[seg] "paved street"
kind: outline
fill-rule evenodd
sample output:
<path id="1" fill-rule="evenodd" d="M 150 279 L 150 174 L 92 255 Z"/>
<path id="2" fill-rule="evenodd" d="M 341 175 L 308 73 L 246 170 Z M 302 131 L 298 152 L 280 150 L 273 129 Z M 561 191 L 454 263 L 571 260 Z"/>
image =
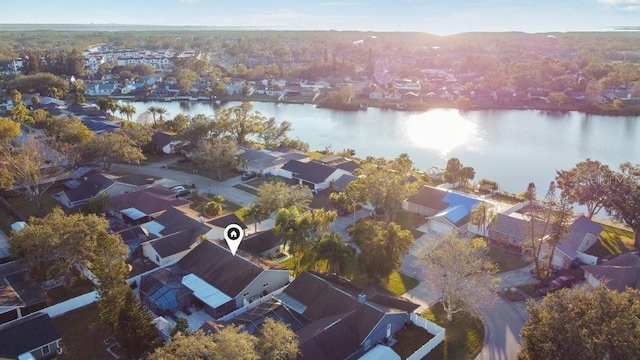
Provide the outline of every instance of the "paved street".
<path id="1" fill-rule="evenodd" d="M 186 184 L 191 183 L 196 185 L 196 189 L 202 193 L 210 193 L 220 195 L 231 202 L 235 203 L 242 206 L 247 206 L 256 200 L 255 196 L 246 192 L 205 177 L 195 174 L 190 174 L 179 171 L 167 169 L 164 167 L 167 161 L 144 166 L 117 164 L 112 165 L 111 170 L 112 173 L 122 172 L 126 173 L 157 177 L 169 179 L 177 184 Z M 164 184 L 160 181 L 159 183 L 168 185 L 172 184 L 165 180 Z"/>
<path id="2" fill-rule="evenodd" d="M 476 360 L 500 360 L 515 359 L 519 348 L 520 339 L 519 332 L 527 318 L 524 302 L 512 302 L 497 296 L 494 303 L 481 309 L 485 330 L 485 345 Z M 254 203 L 257 197 L 232 186 L 240 182 L 238 178 L 229 179 L 223 183 L 194 174 L 190 174 L 165 168 L 166 164 L 176 160 L 172 159 L 167 161 L 144 166 L 116 164 L 112 165 L 112 172 L 120 172 L 164 178 L 156 182 L 167 186 L 181 184 L 194 183 L 199 192 L 208 192 L 221 195 L 232 202 L 244 206 Z M 429 283 L 429 275 L 419 258 L 421 251 L 431 251 L 440 241 L 440 237 L 426 229 L 420 228 L 426 234 L 418 238 L 408 255 L 404 257 L 400 271 L 419 280 L 421 284 L 402 296 L 419 304 L 425 308 L 439 300 L 440 296 Z M 522 285 L 534 281 L 529 273 L 529 268 L 523 269 L 501 274 L 500 288 Z M 348 239 L 346 228 L 354 222 L 353 214 L 337 218 L 330 230 L 341 234 L 343 238 Z M 258 225 L 259 231 L 274 227 L 274 220 L 272 216 Z M 368 216 L 370 210 L 363 209 L 355 213 L 356 220 Z M 247 234 L 253 233 L 253 225 L 248 224 Z"/>
<path id="3" fill-rule="evenodd" d="M 475 360 L 505 360 L 516 359 L 520 344 L 520 330 L 527 318 L 524 301 L 512 302 L 496 295 L 495 302 L 480 309 L 485 329 L 485 342 L 482 350 Z M 417 228 L 426 233 L 417 239 L 409 254 L 404 257 L 400 272 L 418 279 L 420 283 L 417 287 L 404 294 L 404 297 L 422 306 L 420 310 L 426 308 L 439 301 L 441 296 L 434 286 L 430 285 L 431 281 L 427 270 L 420 257 L 430 251 L 441 242 L 441 235 L 433 232 L 424 227 L 419 227 Z M 500 274 L 499 288 L 505 288 L 535 283 L 529 271 L 529 267 Z"/>

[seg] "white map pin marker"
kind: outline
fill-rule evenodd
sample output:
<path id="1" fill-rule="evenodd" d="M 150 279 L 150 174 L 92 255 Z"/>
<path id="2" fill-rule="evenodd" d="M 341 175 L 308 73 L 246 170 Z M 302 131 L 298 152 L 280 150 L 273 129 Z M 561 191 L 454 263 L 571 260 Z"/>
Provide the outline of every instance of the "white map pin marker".
<path id="1" fill-rule="evenodd" d="M 230 250 L 235 257 L 235 255 L 244 235 L 244 232 L 241 226 L 237 224 L 230 224 L 225 228 L 224 233 L 224 237 L 227 244 Z"/>

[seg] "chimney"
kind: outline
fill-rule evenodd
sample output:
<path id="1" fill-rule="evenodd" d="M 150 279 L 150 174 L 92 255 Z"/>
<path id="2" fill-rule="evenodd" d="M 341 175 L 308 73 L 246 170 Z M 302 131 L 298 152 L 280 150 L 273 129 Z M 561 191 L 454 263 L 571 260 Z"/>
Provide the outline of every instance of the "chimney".
<path id="1" fill-rule="evenodd" d="M 365 293 L 361 293 L 358 295 L 358 299 L 359 303 L 364 304 L 367 300 L 366 295 Z"/>
<path id="2" fill-rule="evenodd" d="M 204 222 L 204 217 L 201 215 L 200 214 L 199 220 L 202 225 Z"/>

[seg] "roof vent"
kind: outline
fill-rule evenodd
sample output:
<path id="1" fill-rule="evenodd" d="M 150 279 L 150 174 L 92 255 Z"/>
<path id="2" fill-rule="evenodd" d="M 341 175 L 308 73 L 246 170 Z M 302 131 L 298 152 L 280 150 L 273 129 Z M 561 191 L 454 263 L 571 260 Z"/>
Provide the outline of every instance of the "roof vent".
<path id="1" fill-rule="evenodd" d="M 361 293 L 358 295 L 358 299 L 359 303 L 363 303 L 362 304 L 366 302 L 367 300 L 366 295 L 365 293 Z"/>

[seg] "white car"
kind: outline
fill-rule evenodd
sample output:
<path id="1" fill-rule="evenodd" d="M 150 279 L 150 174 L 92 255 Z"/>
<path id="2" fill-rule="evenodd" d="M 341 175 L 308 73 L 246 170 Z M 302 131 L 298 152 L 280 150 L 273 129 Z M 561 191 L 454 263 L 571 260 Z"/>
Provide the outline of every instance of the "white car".
<path id="1" fill-rule="evenodd" d="M 182 191 L 187 190 L 184 186 L 178 185 L 180 186 L 175 186 L 170 189 L 177 193 Z"/>

